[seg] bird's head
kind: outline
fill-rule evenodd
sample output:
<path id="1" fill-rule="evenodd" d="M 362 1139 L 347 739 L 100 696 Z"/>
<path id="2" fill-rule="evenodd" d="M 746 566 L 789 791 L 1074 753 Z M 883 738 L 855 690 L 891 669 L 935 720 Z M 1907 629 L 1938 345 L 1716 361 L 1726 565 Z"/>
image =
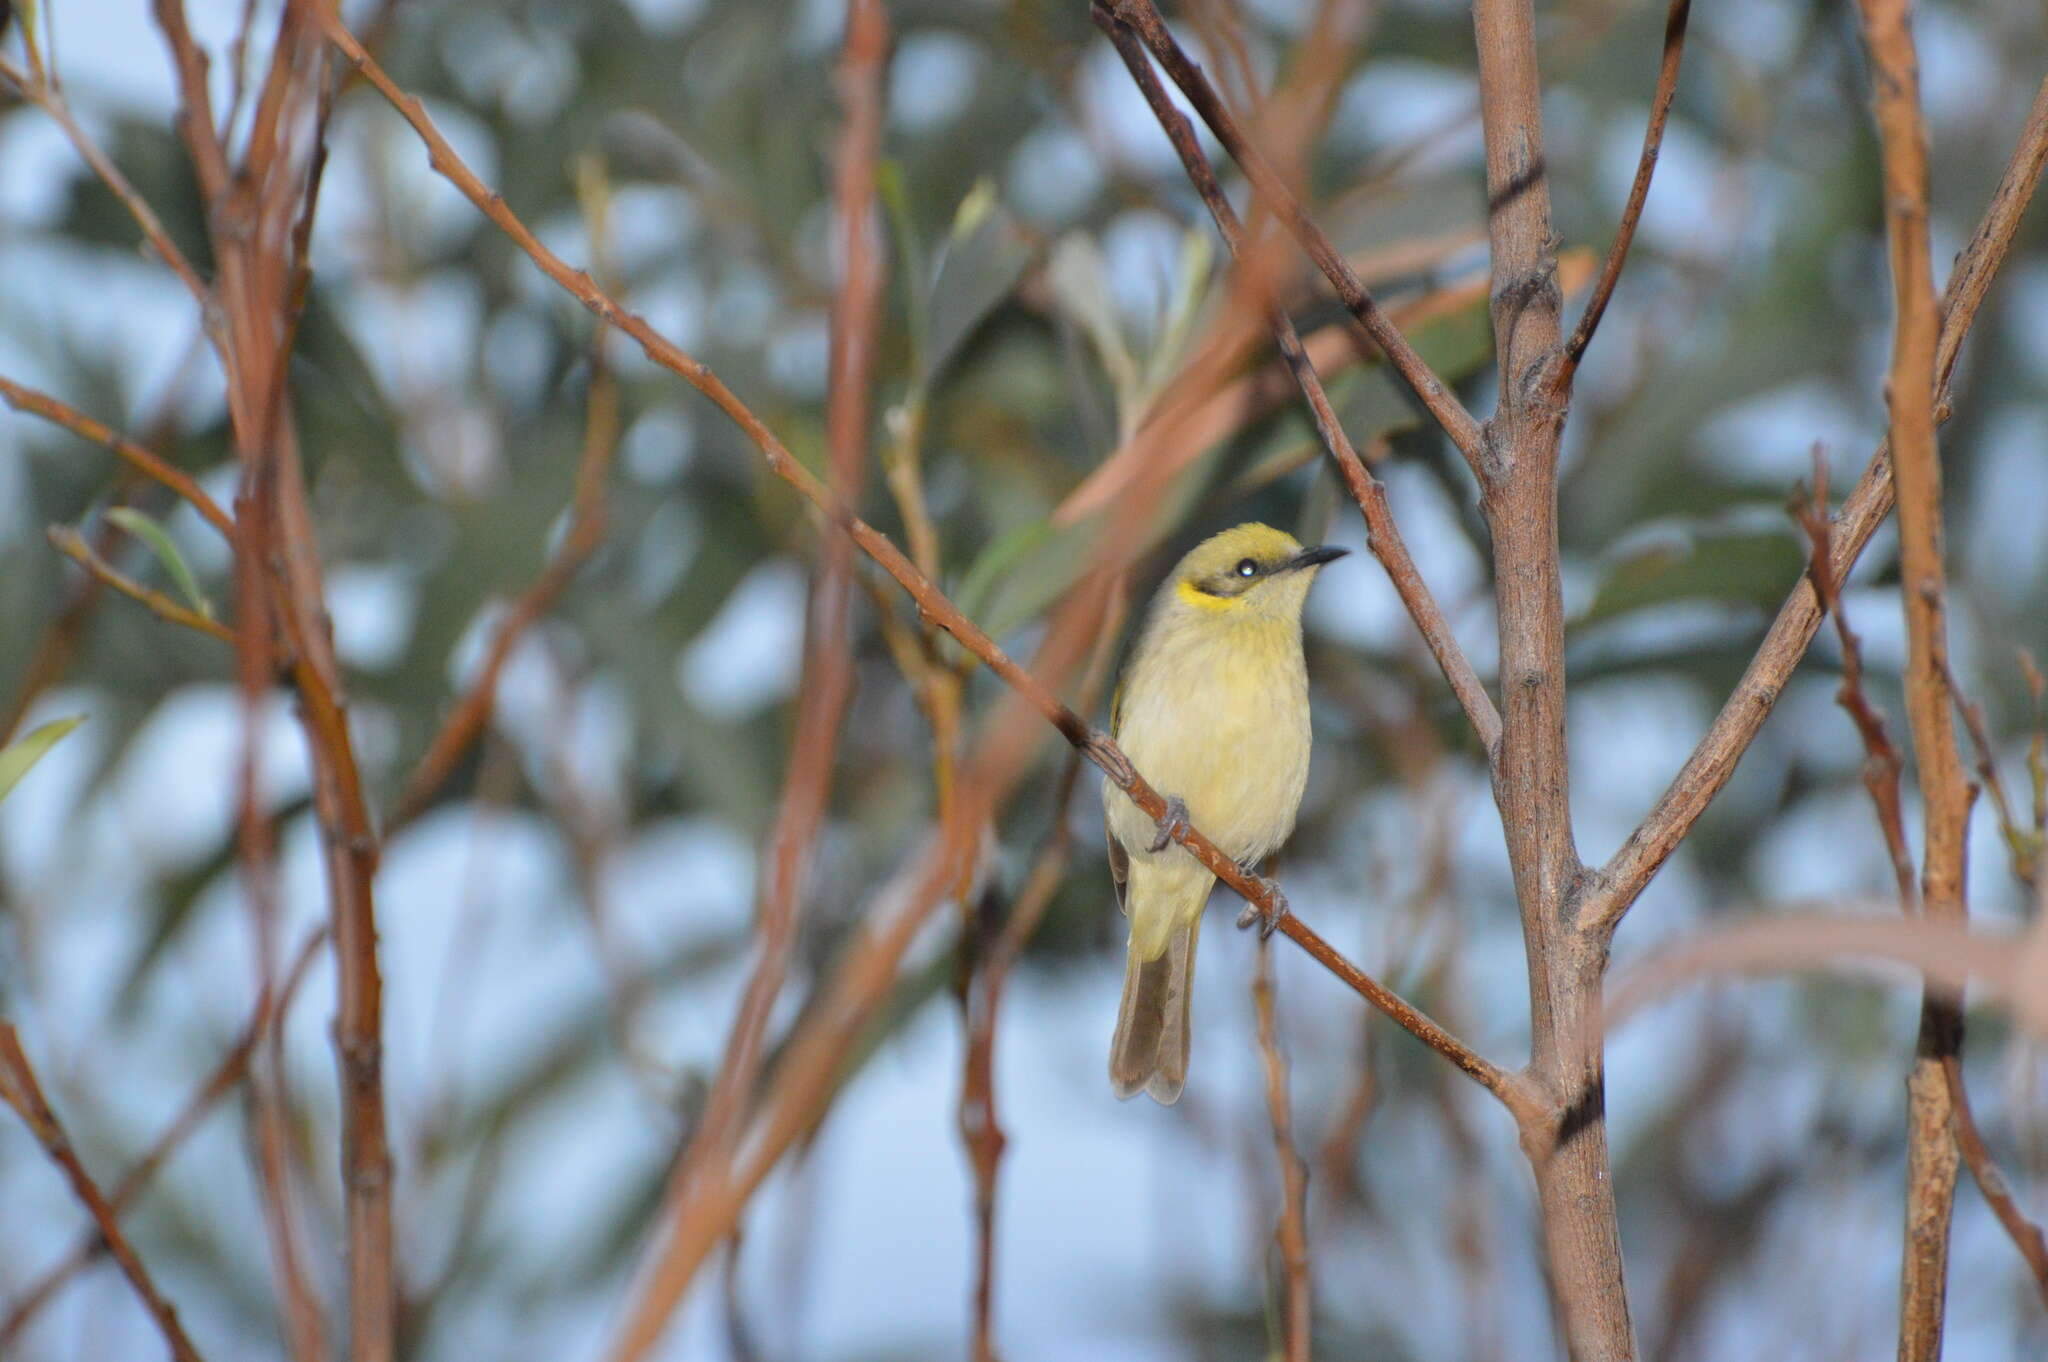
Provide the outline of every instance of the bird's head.
<path id="1" fill-rule="evenodd" d="M 1255 521 L 1220 532 L 1188 551 L 1175 568 L 1168 585 L 1180 607 L 1196 615 L 1226 619 L 1266 618 L 1292 621 L 1300 617 L 1308 588 L 1321 566 L 1349 552 L 1340 547 L 1304 547 L 1291 535 Z"/>

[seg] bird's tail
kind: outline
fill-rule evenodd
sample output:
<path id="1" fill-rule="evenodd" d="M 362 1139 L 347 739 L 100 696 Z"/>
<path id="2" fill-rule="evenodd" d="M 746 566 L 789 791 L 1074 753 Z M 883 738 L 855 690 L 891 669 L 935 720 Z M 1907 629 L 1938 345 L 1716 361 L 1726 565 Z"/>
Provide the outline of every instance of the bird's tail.
<path id="1" fill-rule="evenodd" d="M 1110 1074 L 1117 1097 L 1128 1098 L 1142 1090 L 1163 1105 L 1172 1105 L 1181 1094 L 1188 1067 L 1190 1036 L 1189 1003 L 1200 916 L 1172 929 L 1162 952 L 1147 960 L 1137 940 L 1128 947 L 1126 976 L 1110 1058 Z"/>

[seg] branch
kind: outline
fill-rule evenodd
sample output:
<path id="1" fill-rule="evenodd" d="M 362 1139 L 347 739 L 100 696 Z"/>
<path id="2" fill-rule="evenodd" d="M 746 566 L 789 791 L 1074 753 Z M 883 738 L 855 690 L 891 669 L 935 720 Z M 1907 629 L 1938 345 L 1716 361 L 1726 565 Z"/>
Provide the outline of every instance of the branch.
<path id="1" fill-rule="evenodd" d="M 16 87 L 22 95 L 40 107 L 61 128 L 78 153 L 134 219 L 150 246 L 176 275 L 205 313 L 210 303 L 210 289 L 170 237 L 153 208 L 84 129 L 77 123 L 60 91 L 42 79 L 24 72 L 4 58 L 0 58 L 0 76 Z"/>
<path id="2" fill-rule="evenodd" d="M 160 1293 L 133 1248 L 121 1231 L 118 1215 L 85 1168 L 48 1103 L 12 1024 L 0 1021 L 0 1097 L 13 1109 L 53 1161 L 57 1163 L 94 1221 L 109 1253 L 114 1257 L 159 1328 L 177 1362 L 202 1362 L 200 1355 L 178 1319 L 176 1310 Z"/>
<path id="3" fill-rule="evenodd" d="M 284 1015 L 327 933 L 322 927 L 312 932 L 297 952 L 287 981 L 275 1001 L 267 993 L 259 997 L 254 1013 L 212 1071 L 145 1152 L 121 1176 L 106 1197 L 107 1208 L 117 1218 L 125 1214 L 214 1107 L 247 1078 L 254 1050 L 275 1018 Z M 80 1238 L 71 1251 L 24 1289 L 0 1324 L 0 1350 L 10 1346 L 19 1333 L 67 1282 L 111 1247 L 111 1241 L 97 1229 Z"/>
<path id="4" fill-rule="evenodd" d="M 1883 718 L 1869 701 L 1863 685 L 1861 640 L 1849 623 L 1835 575 L 1827 497 L 1827 463 L 1818 443 L 1813 450 L 1814 484 L 1810 503 L 1795 498 L 1792 509 L 1811 546 L 1809 572 L 1822 609 L 1834 619 L 1841 649 L 1843 674 L 1835 699 L 1850 716 L 1866 750 L 1862 779 L 1874 805 L 1898 889 L 1900 909 L 1909 916 L 1917 912 L 1919 902 L 1912 861 L 1906 838 L 1900 788 L 1902 758 L 1890 738 Z"/>
<path id="5" fill-rule="evenodd" d="M 1258 195 L 1295 236 L 1327 278 L 1368 339 L 1385 353 L 1397 373 L 1462 453 L 1483 488 L 1491 479 L 1480 424 L 1384 315 L 1343 256 L 1318 227 L 1278 173 L 1248 139 L 1199 66 L 1186 56 L 1151 0 L 1094 0 L 1099 25 L 1105 17 L 1137 34 L 1245 174 Z"/>
<path id="6" fill-rule="evenodd" d="M 1692 0 L 1670 0 L 1660 67 L 1638 166 L 1619 224 L 1596 285 L 1566 346 L 1553 384 L 1558 392 L 1568 391 L 1572 378 L 1602 319 L 1622 271 L 1647 199 L 1675 92 Z"/>
<path id="7" fill-rule="evenodd" d="M 540 574 L 506 612 L 479 671 L 430 742 L 396 801 L 383 833 L 385 841 L 423 812 L 485 727 L 494 708 L 498 679 L 520 637 L 549 611 L 604 539 L 607 519 L 605 488 L 618 442 L 618 389 L 599 348 L 594 347 L 583 445 L 572 500 L 570 526 Z"/>
<path id="8" fill-rule="evenodd" d="M 1306 1176 L 1293 1136 L 1287 1062 L 1280 1048 L 1275 1014 L 1269 940 L 1258 941 L 1252 987 L 1258 1045 L 1261 1053 L 1273 1142 L 1281 1177 L 1280 1206 L 1275 1240 L 1281 1259 L 1285 1291 L 1283 1338 L 1285 1362 L 1309 1362 L 1311 1351 L 1312 1307 L 1305 1214 Z"/>
<path id="9" fill-rule="evenodd" d="M 1663 795 L 1597 875 L 1597 885 L 1580 906 L 1580 929 L 1610 937 L 1627 911 L 1729 779 L 1808 647 L 1820 621 L 1820 606 L 1811 581 L 1803 575 L 1781 607 L 1734 692 Z M 1946 389 L 1965 338 L 2020 225 L 2048 155 L 2048 80 L 2044 80 L 1996 190 L 1945 291 L 1937 355 L 1938 379 L 1945 398 L 1935 411 L 1938 419 L 1947 415 Z M 1893 493 L 1890 447 L 1880 446 L 1834 522 L 1835 578 L 1842 581 L 1891 508 Z"/>
<path id="10" fill-rule="evenodd" d="M 1979 1131 L 1965 1085 L 1958 1056 L 1943 1057 L 1942 1071 L 1954 1117 L 1954 1132 L 1963 1160 L 1988 1205 L 2021 1254 L 2044 1303 L 2048 1303 L 2048 1238 L 2023 1212 Z"/>
<path id="11" fill-rule="evenodd" d="M 51 525 L 46 532 L 52 545 L 103 584 L 142 604 L 167 622 L 200 632 L 233 646 L 235 634 L 219 621 L 203 615 L 128 577 L 103 560 L 74 528 Z"/>
<path id="12" fill-rule="evenodd" d="M 189 503 L 225 540 L 233 541 L 235 531 L 232 517 L 190 476 L 157 455 L 73 407 L 39 391 L 0 377 L 0 397 L 13 409 L 34 414 L 72 431 L 83 439 L 107 448 L 136 470 L 172 490 Z"/>
<path id="13" fill-rule="evenodd" d="M 1932 278 L 1929 238 L 1929 171 L 1908 0 L 1860 0 L 1871 63 L 1883 175 L 1883 197 L 1896 318 L 1887 392 L 1899 519 L 1901 591 L 1907 633 L 1906 702 L 1925 817 L 1920 899 L 1923 913 L 1935 921 L 1959 922 L 1965 919 L 1964 879 L 1967 829 L 1972 795 L 1960 759 L 1948 686 L 1942 486 L 1935 431 L 1940 321 Z M 1958 1156 L 1952 1091 L 1942 1072 L 1959 1054 L 1962 1038 L 1961 994 L 1928 984 L 1923 997 L 1919 1040 L 1908 1086 L 1906 1240 L 1901 1272 L 1900 1362 L 1933 1362 L 1941 1356 Z"/>
<path id="14" fill-rule="evenodd" d="M 1383 485 L 1362 463 L 1335 414 L 1295 326 L 1282 309 L 1268 300 L 1267 309 L 1277 345 L 1310 410 L 1319 438 L 1342 475 L 1367 524 L 1370 544 L 1430 649 L 1490 758 L 1496 748 L 1501 727 L 1498 713 L 1410 557 L 1392 517 Z M 1111 40 L 1181 159 L 1185 170 L 1209 210 L 1234 259 L 1248 269 L 1246 233 L 1224 194 L 1191 126 L 1170 101 L 1145 54 L 1140 35 L 1113 11 L 1113 0 L 1098 0 L 1091 11 L 1097 24 Z"/>
<path id="15" fill-rule="evenodd" d="M 841 730 L 854 685 L 854 641 L 851 628 L 852 546 L 844 535 L 828 532 L 810 597 L 799 707 L 783 790 L 765 857 L 755 926 L 760 948 L 739 1003 L 718 1072 L 675 1182 L 678 1201 L 692 1181 L 727 1162 L 752 1106 L 775 1002 L 781 996 L 801 925 L 799 894 L 827 808 Z M 830 516 L 859 499 L 865 474 L 871 384 L 883 281 L 873 218 L 882 113 L 882 76 L 890 34 L 880 0 L 849 0 L 838 82 L 848 112 L 835 172 L 835 227 L 844 263 L 832 321 L 827 423 L 830 487 L 820 505 Z"/>

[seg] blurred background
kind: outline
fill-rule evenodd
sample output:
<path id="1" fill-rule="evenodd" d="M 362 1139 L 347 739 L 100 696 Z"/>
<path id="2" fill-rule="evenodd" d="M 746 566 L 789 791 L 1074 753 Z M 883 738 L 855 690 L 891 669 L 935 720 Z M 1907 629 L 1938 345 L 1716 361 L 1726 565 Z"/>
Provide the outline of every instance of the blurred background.
<path id="1" fill-rule="evenodd" d="M 432 802 L 388 842 L 378 885 L 406 1357 L 594 1357 L 607 1335 L 746 980 L 755 875 L 786 763 L 816 525 L 737 431 L 682 383 L 613 342 L 620 430 L 602 546 L 510 656 L 487 735 Z M 1789 0 L 1701 5 L 1641 237 L 1581 381 L 1563 485 L 1576 832 L 1588 860 L 1609 855 L 1700 737 L 1803 562 L 1786 502 L 1820 453 L 1845 489 L 1877 444 L 1890 322 L 1875 146 L 1854 8 Z M 1166 142 L 1081 3 L 891 0 L 883 186 L 889 276 L 875 399 L 875 454 L 918 450 L 947 590 L 1020 656 L 1075 568 L 1075 489 L 1144 418 L 1228 293 L 1218 248 Z M 0 995 L 90 1167 L 108 1184 L 152 1142 L 248 1022 L 257 975 L 233 834 L 241 713 L 229 650 L 115 597 L 91 602 L 44 534 L 126 502 L 159 520 L 216 608 L 233 600 L 220 541 L 96 447 L 15 414 L 0 420 L 0 703 L 14 726 L 86 718 L 0 807 Z M 372 802 L 384 811 L 564 529 L 592 384 L 593 322 L 438 178 L 390 106 L 357 85 L 338 107 L 292 391 Z M 719 373 L 802 459 L 822 461 L 838 0 L 405 1 L 381 33 L 385 65 L 540 236 Z M 1177 1109 L 1112 1099 L 1104 1067 L 1122 961 L 1091 778 L 1057 808 L 1064 749 L 1050 730 L 1001 827 L 991 879 L 1012 894 L 1053 819 L 1070 818 L 1075 853 L 998 1017 L 997 1341 L 1008 1358 L 1245 1358 L 1274 1346 L 1270 1236 L 1278 1191 L 1248 990 L 1252 941 L 1213 922 L 1197 987 L 1193 1076 Z M 1920 997 L 1908 980 L 1835 978 L 1692 985 L 1612 1036 L 1609 1097 L 1625 1249 L 1647 1357 L 1863 1359 L 1892 1350 L 1901 1221 L 1903 1095 Z M 1274 943 L 1325 1356 L 1382 1359 L 1539 1359 L 1553 1350 L 1527 1171 L 1500 1110 L 1285 943 Z M 1505 1063 L 1526 1053 L 1521 933 L 1483 761 L 1377 564 L 1361 553 L 1323 575 L 1308 618 L 1317 756 L 1284 877 L 1294 908 L 1337 946 Z M 828 1117 L 755 1202 L 737 1247 L 706 1266 L 666 1343 L 671 1358 L 843 1360 L 964 1356 L 972 1269 L 971 1178 L 955 1123 L 964 1036 L 948 984 L 958 916 L 938 914 Z M 0 368 L 153 445 L 227 501 L 235 483 L 219 374 L 187 296 L 43 112 L 0 92 Z M 1480 154 L 1469 13 L 1445 0 L 1378 0 L 1343 63 L 1305 170 L 1318 217 L 1478 412 L 1491 409 Z M 2037 714 L 2016 649 L 2048 653 L 2048 230 L 2035 212 L 1970 339 L 1945 433 L 1955 662 L 2023 807 Z M 1815 899 L 1884 915 L 1890 879 L 1825 632 L 1729 787 L 1623 926 L 1616 968 L 1728 921 Z M 915 619 L 880 577 L 856 598 L 857 686 L 778 1033 L 934 817 L 931 735 L 880 626 Z M 212 1362 L 280 1355 L 244 1099 L 234 1094 L 179 1147 L 129 1217 L 135 1241 Z M 1549 167 L 1569 277 L 1605 249 L 1640 148 L 1664 7 L 1569 0 L 1541 8 Z M 1972 231 L 2048 61 L 2039 7 L 1933 0 L 1916 8 L 1933 161 L 1937 276 Z M 173 77 L 144 0 L 46 0 L 42 16 L 74 111 L 203 262 L 201 205 L 173 130 Z M 1269 384 L 1191 450 L 1135 593 L 1202 532 L 1252 517 L 1357 548 L 1364 534 L 1286 392 Z M 1486 543 L 1464 464 L 1376 370 L 1350 366 L 1332 388 L 1356 444 L 1375 447 L 1409 546 L 1483 675 L 1495 654 Z M 340 1297 L 332 972 L 322 952 L 287 1014 L 286 1070 L 316 1288 Z M 1958 1197 L 1947 1355 L 1960 1361 L 2048 1355 L 2048 1322 L 2019 1257 L 1967 1180 Z M 1976 1009 L 1966 1065 L 1980 1120 L 2025 1207 L 2048 1211 L 2041 1056 Z M 87 1221 L 41 1151 L 13 1119 L 0 1120 L 0 1313 L 69 1252 Z M 24 1321 L 0 1353 L 26 1361 L 159 1355 L 130 1287 L 102 1260 Z M 302 738 L 282 699 L 264 729 L 264 798 L 283 818 L 280 942 L 291 951 L 326 914 Z M 1887 530 L 1846 593 L 1881 705 L 1902 741 L 1900 615 Z M 1258 79 L 1287 79 L 1315 0 L 1244 0 L 1235 11 Z M 1973 827 L 1972 912 L 2009 925 L 2027 910 L 1995 818 L 1981 801 Z M 224 102 L 242 4 L 193 0 Z M 114 539 L 115 561 L 170 592 L 164 562 L 140 540 Z M 903 523 L 877 475 L 861 509 L 900 542 Z M 1300 275 L 1304 332 L 1338 314 Z M 971 677 L 970 724 L 1000 692 Z"/>

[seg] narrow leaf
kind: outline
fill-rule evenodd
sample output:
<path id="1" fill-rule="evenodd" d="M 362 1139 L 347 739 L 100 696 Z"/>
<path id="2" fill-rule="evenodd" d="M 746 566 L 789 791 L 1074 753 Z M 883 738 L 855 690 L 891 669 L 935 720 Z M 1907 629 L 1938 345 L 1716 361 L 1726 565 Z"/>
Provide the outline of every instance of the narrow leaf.
<path id="1" fill-rule="evenodd" d="M 45 723 L 0 751 L 0 798 L 4 798 L 28 771 L 59 741 L 84 721 L 84 716 L 76 716 Z"/>
<path id="2" fill-rule="evenodd" d="M 189 605 L 204 618 L 214 619 L 213 609 L 181 552 L 159 523 L 145 513 L 130 507 L 115 507 L 106 512 L 107 519 L 131 535 L 144 541 L 151 549 Z"/>

